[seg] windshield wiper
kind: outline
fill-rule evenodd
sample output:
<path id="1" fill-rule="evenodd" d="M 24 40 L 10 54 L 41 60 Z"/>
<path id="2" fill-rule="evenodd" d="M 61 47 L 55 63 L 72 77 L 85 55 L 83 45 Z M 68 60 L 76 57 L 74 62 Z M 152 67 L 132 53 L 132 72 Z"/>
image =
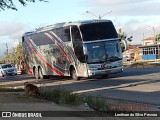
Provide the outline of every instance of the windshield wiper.
<path id="1" fill-rule="evenodd" d="M 111 62 L 118 61 L 118 60 L 122 60 L 123 59 L 116 56 L 112 56 L 107 59 L 107 60 Z"/>

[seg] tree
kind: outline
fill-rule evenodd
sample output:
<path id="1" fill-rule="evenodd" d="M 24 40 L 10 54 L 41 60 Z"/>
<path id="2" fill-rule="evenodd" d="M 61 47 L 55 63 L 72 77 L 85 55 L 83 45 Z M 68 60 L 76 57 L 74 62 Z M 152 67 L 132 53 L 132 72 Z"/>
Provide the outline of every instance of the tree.
<path id="1" fill-rule="evenodd" d="M 160 40 L 160 34 L 157 34 L 156 36 L 156 40 Z"/>
<path id="2" fill-rule="evenodd" d="M 13 3 L 13 0 L 0 0 L 0 11 L 3 10 L 5 10 L 7 7 L 7 9 L 18 10 L 15 5 L 15 3 L 14 5 L 15 0 L 14 1 Z M 27 2 L 36 2 L 36 0 L 21 0 L 17 0 L 24 6 L 28 5 L 27 4 Z M 37 0 L 38 1 L 48 2 L 46 0 Z"/>
<path id="3" fill-rule="evenodd" d="M 4 57 L 0 59 L 2 60 L 6 63 L 21 64 L 21 63 L 23 60 L 22 44 L 21 40 L 16 47 L 12 48 L 13 49 L 9 52 L 7 52 L 7 49 L 4 53 Z"/>
<path id="4" fill-rule="evenodd" d="M 130 42 L 132 41 L 133 36 L 127 37 L 127 34 L 123 32 L 122 31 L 121 27 L 118 32 L 118 37 L 121 39 L 126 40 Z"/>

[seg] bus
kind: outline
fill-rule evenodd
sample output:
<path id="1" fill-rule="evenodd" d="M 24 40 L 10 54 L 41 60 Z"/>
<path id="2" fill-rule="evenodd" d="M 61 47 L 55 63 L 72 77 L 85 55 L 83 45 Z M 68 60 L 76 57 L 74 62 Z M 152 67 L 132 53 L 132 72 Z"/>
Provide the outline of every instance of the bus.
<path id="1" fill-rule="evenodd" d="M 33 31 L 24 33 L 22 36 L 23 54 L 24 54 L 25 66 L 27 73 L 34 75 L 36 79 L 43 79 L 48 77 L 52 75 L 59 76 L 70 76 L 74 80 L 78 80 L 83 77 L 87 77 L 86 78 L 94 76 L 99 76 L 106 77 L 110 74 L 123 72 L 122 53 L 121 40 L 119 39 L 115 28 L 111 20 L 85 20 L 84 21 L 80 21 L 61 23 L 56 24 L 38 28 Z"/>

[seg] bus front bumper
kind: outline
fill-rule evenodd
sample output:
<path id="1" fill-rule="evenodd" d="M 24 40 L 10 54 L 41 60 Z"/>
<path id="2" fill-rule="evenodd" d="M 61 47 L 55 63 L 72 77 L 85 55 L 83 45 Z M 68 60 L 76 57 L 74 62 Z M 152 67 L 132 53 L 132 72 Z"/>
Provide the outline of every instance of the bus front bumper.
<path id="1" fill-rule="evenodd" d="M 114 74 L 118 73 L 123 72 L 123 67 L 118 67 L 116 68 L 109 69 L 99 70 L 88 70 L 88 75 L 91 76 L 103 75 Z"/>

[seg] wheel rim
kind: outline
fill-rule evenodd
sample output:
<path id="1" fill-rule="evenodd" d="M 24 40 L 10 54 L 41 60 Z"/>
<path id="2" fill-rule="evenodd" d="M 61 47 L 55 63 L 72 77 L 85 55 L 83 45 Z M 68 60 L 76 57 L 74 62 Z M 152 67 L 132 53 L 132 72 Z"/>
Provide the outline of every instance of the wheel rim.
<path id="1" fill-rule="evenodd" d="M 39 73 L 40 79 L 43 79 L 43 75 L 42 70 L 43 69 L 39 68 Z"/>
<path id="2" fill-rule="evenodd" d="M 74 80 L 78 80 L 78 77 L 74 68 L 72 71 L 72 79 Z"/>
<path id="3" fill-rule="evenodd" d="M 39 79 L 39 74 L 37 69 L 35 67 L 35 78 L 38 79 Z"/>

